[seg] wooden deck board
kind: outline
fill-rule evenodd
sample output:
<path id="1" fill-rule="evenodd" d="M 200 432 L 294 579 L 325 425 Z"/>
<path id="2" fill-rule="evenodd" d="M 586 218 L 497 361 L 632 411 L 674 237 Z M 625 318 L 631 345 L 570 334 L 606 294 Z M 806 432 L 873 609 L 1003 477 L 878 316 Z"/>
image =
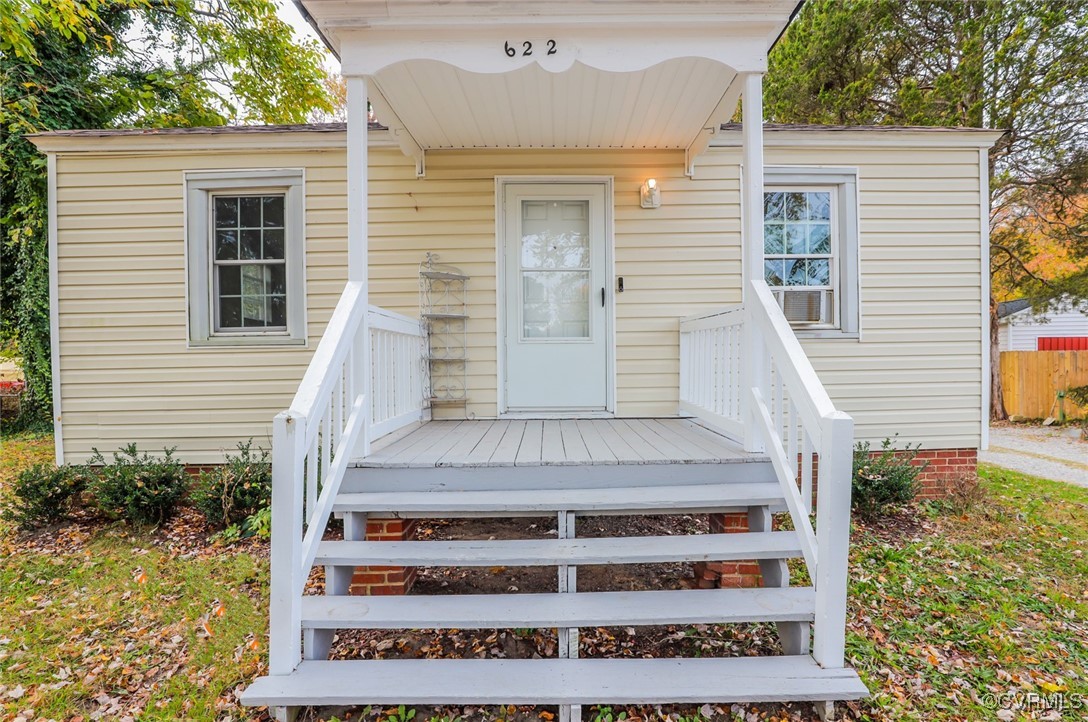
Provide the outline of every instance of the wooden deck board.
<path id="1" fill-rule="evenodd" d="M 564 420 L 559 422 L 560 431 L 567 462 L 574 464 L 585 464 L 591 461 L 592 457 L 578 428 L 575 420 Z"/>
<path id="2" fill-rule="evenodd" d="M 446 629 L 652 626 L 666 624 L 678 624 L 813 621 L 816 595 L 811 587 L 742 589 L 629 591 L 576 593 L 413 595 L 393 597 L 371 596 L 303 596 L 303 626 L 307 628 L 340 629 Z"/>
<path id="3" fill-rule="evenodd" d="M 426 514 L 437 517 L 452 513 L 513 514 L 540 512 L 549 514 L 561 511 L 573 511 L 593 514 L 623 511 L 645 513 L 684 512 L 707 509 L 777 505 L 784 503 L 779 483 L 731 483 L 630 487 L 620 490 L 605 488 L 563 489 L 526 489 L 433 491 L 351 492 L 339 494 L 334 504 L 334 512 L 392 513 L 416 516 Z"/>
<path id="4" fill-rule="evenodd" d="M 596 426 L 604 442 L 615 456 L 618 463 L 644 463 L 648 461 L 653 461 L 654 451 L 648 455 L 644 452 L 649 450 L 640 451 L 638 446 L 632 446 L 614 425 L 614 420 L 606 420 L 605 423 Z"/>
<path id="5" fill-rule="evenodd" d="M 526 422 L 526 426 L 515 461 L 515 466 L 534 466 L 541 465 L 541 460 L 543 436 L 543 420 L 531 420 Z"/>
<path id="6" fill-rule="evenodd" d="M 633 419 L 526 420 L 489 420 L 435 421 L 422 424 L 389 440 L 381 439 L 370 456 L 354 462 L 356 466 L 393 469 L 502 467 L 571 466 L 691 464 L 711 464 L 762 459 L 745 453 L 736 442 L 690 420 L 677 418 Z"/>
<path id="7" fill-rule="evenodd" d="M 801 543 L 795 531 L 775 531 L 771 532 L 662 536 L 550 539 L 423 541 L 323 541 L 319 543 L 314 565 L 359 566 L 522 566 L 599 565 L 674 562 L 697 562 L 796 558 L 801 556 Z"/>
<path id="8" fill-rule="evenodd" d="M 602 437 L 597 424 L 592 420 L 578 420 L 574 422 L 577 431 L 586 447 L 592 463 L 605 465 L 619 463 L 617 458 Z"/>
<path id="9" fill-rule="evenodd" d="M 303 661 L 290 675 L 260 677 L 243 692 L 241 702 L 248 705 L 457 704 L 592 704 L 713 703 L 842 700 L 864 698 L 869 692 L 853 670 L 846 668 L 821 668 L 809 655 L 769 657 L 634 659 L 479 659 L 371 660 Z"/>
<path id="10" fill-rule="evenodd" d="M 453 460 L 450 466 L 464 466 L 468 467 L 484 465 L 491 460 L 509 427 L 499 422 L 490 422 L 487 431 L 476 446 L 460 460 Z"/>

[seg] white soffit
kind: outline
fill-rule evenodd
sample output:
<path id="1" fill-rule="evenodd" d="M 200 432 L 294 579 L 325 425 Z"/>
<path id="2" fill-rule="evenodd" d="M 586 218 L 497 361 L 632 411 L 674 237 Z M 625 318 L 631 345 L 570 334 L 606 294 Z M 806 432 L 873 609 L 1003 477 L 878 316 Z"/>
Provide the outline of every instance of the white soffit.
<path id="1" fill-rule="evenodd" d="M 775 23 L 780 31 L 799 4 L 800 0 L 296 0 L 324 31 L 340 27 L 429 26 L 522 24 L 543 24 L 559 21 L 569 24 L 608 21 L 670 20 L 722 18 L 745 23 Z M 326 36 L 336 48 L 337 39 L 326 32 Z"/>
<path id="2" fill-rule="evenodd" d="M 407 61 L 382 69 L 374 78 L 377 88 L 417 143 L 425 149 L 484 148 L 654 148 L 685 149 L 706 124 L 737 73 L 718 62 L 696 58 L 669 60 L 644 70 L 622 73 L 598 70 L 576 63 L 566 72 L 552 73 L 535 64 L 502 74 L 473 73 L 436 61 Z M 384 122 L 382 106 L 376 103 L 377 120 Z"/>

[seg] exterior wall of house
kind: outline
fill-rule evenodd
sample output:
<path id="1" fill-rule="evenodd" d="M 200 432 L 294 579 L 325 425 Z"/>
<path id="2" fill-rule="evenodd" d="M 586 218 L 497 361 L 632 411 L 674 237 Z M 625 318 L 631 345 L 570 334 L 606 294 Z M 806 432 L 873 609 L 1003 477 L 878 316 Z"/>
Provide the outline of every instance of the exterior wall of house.
<path id="1" fill-rule="evenodd" d="M 63 440 L 66 462 L 85 461 L 95 446 L 105 453 L 131 441 L 150 449 L 177 446 L 177 456 L 189 464 L 216 463 L 241 440 L 252 437 L 259 446 L 270 449 L 272 418 L 288 405 L 346 281 L 345 171 L 343 150 L 275 153 L 247 152 L 60 155 L 56 161 L 60 375 Z M 308 347 L 248 348 L 188 348 L 183 182 L 185 170 L 266 167 L 306 169 Z"/>
<path id="2" fill-rule="evenodd" d="M 214 463 L 241 438 L 269 447 L 272 416 L 287 405 L 345 281 L 346 202 L 343 148 L 318 147 L 275 152 L 178 150 L 174 150 L 59 154 L 57 164 L 60 354 L 64 441 L 68 461 L 83 460 L 95 445 L 104 451 L 134 440 L 145 446 L 176 445 L 187 463 Z M 694 180 L 683 175 L 683 154 L 675 151 L 457 151 L 428 153 L 426 179 L 416 179 L 412 163 L 391 147 L 371 147 L 371 302 L 413 316 L 418 307 L 418 264 L 429 250 L 469 274 L 469 413 L 488 418 L 497 412 L 495 176 L 612 175 L 615 185 L 615 274 L 625 278 L 625 292 L 616 296 L 617 412 L 625 416 L 675 415 L 678 395 L 678 318 L 740 302 L 739 147 L 714 147 L 699 160 Z M 767 164 L 857 167 L 860 199 L 861 338 L 803 341 L 837 405 L 855 416 L 859 438 L 878 440 L 892 435 L 936 449 L 975 448 L 980 444 L 982 379 L 980 172 L 978 148 L 926 148 L 920 139 L 896 145 L 845 147 L 835 134 L 808 133 L 803 144 L 775 144 L 768 132 Z M 183 170 L 267 167 L 306 169 L 308 347 L 304 348 L 187 349 L 183 207 Z M 639 206 L 638 189 L 648 176 L 659 179 L 662 208 L 647 211 Z"/>
<path id="3" fill-rule="evenodd" d="M 1077 338 L 1088 337 L 1088 307 L 1083 311 L 1072 308 L 1050 311 L 1041 317 L 1034 315 L 1030 309 L 1011 315 L 1002 321 L 999 330 L 999 346 L 1001 351 L 1038 351 L 1038 338 Z"/>
<path id="4" fill-rule="evenodd" d="M 855 418 L 857 437 L 875 442 L 898 434 L 900 439 L 935 449 L 977 448 L 981 445 L 984 341 L 982 322 L 984 274 L 981 213 L 979 149 L 904 147 L 861 148 L 773 147 L 768 150 L 766 164 L 854 166 L 858 169 L 859 207 L 861 340 L 803 340 L 803 345 L 835 404 Z"/>

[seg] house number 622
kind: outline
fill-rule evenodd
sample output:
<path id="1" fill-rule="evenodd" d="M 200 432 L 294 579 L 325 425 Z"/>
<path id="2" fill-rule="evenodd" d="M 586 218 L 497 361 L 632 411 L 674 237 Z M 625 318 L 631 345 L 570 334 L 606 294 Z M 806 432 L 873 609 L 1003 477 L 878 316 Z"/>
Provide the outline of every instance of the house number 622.
<path id="1" fill-rule="evenodd" d="M 533 56 L 533 46 L 531 41 L 523 41 L 521 44 L 521 50 L 520 55 L 525 56 Z M 519 54 L 518 50 L 516 46 L 512 46 L 509 42 L 504 42 L 504 48 L 505 54 L 509 57 L 514 57 Z M 545 55 L 552 55 L 557 53 L 557 44 L 555 40 L 546 40 L 547 50 Z"/>

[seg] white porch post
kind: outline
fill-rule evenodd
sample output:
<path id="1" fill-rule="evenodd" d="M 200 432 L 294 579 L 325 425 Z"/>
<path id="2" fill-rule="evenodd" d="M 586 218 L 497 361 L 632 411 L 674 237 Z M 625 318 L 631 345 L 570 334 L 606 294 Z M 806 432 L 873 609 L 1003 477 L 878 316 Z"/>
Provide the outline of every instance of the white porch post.
<path id="1" fill-rule="evenodd" d="M 273 419 L 272 500 L 272 530 L 270 558 L 270 620 L 269 673 L 273 675 L 291 674 L 302 658 L 301 593 L 304 583 L 302 567 L 303 509 L 302 505 L 304 462 L 306 456 L 304 419 L 285 410 Z"/>
<path id="2" fill-rule="evenodd" d="M 365 309 L 369 309 L 368 247 L 368 83 L 364 76 L 348 76 L 346 80 L 347 138 L 346 162 L 347 166 L 348 281 L 363 284 L 360 299 Z M 356 363 L 351 371 L 356 375 L 354 388 L 365 397 L 364 413 L 365 421 L 356 454 L 361 457 L 370 454 L 370 429 L 372 424 L 371 351 L 369 310 L 363 315 L 355 350 Z"/>
<path id="3" fill-rule="evenodd" d="M 762 73 L 749 73 L 744 76 L 742 115 L 743 182 L 741 187 L 742 243 L 742 298 L 746 306 L 757 302 L 750 288 L 751 281 L 763 278 L 764 252 L 763 227 L 763 190 L 764 180 L 762 94 Z M 769 399 L 769 365 L 764 342 L 751 320 L 744 324 L 744 343 L 742 372 L 744 389 L 758 387 Z M 756 423 L 752 415 L 750 395 L 746 390 L 741 396 L 741 415 L 745 425 L 745 451 L 760 452 L 764 450 L 756 432 Z"/>
<path id="4" fill-rule="evenodd" d="M 844 667 L 849 561 L 852 459 L 854 433 L 852 418 L 845 413 L 836 411 L 834 415 L 824 419 L 821 431 L 825 441 L 820 449 L 831 450 L 818 459 L 817 538 L 818 560 L 814 581 L 816 591 L 812 654 L 816 662 L 825 668 L 839 668 Z"/>

